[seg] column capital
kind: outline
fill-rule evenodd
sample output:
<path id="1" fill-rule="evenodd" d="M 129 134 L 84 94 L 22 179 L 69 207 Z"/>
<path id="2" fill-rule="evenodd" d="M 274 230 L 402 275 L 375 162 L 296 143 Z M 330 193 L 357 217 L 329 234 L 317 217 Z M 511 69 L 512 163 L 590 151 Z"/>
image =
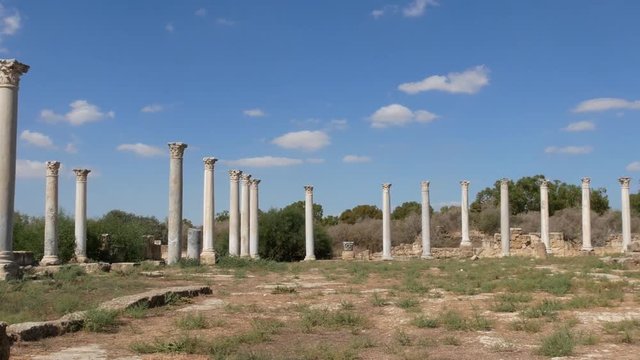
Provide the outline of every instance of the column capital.
<path id="1" fill-rule="evenodd" d="M 241 175 L 242 175 L 242 172 L 243 171 L 234 169 L 235 170 L 229 170 L 229 174 L 231 182 L 232 181 L 238 181 Z"/>
<path id="2" fill-rule="evenodd" d="M 305 187 L 304 185 L 305 193 L 310 194 L 312 194 L 314 189 L 314 186 L 312 185 L 306 185 Z"/>
<path id="3" fill-rule="evenodd" d="M 548 188 L 549 182 L 549 180 L 543 178 L 539 180 L 539 184 L 541 188 Z"/>
<path id="4" fill-rule="evenodd" d="M 242 172 L 241 179 L 244 183 L 249 184 L 251 181 L 252 175 L 244 173 L 243 174 Z"/>
<path id="5" fill-rule="evenodd" d="M 13 59 L 0 59 L 0 86 L 18 87 L 21 75 L 27 73 L 30 67 Z"/>
<path id="6" fill-rule="evenodd" d="M 206 170 L 213 170 L 214 168 L 215 163 L 219 160 L 218 159 L 214 157 L 204 157 L 203 160 L 205 167 Z"/>
<path id="7" fill-rule="evenodd" d="M 421 181 L 421 190 L 424 191 L 428 191 L 429 189 L 430 182 L 425 180 L 426 181 Z"/>
<path id="8" fill-rule="evenodd" d="M 470 183 L 470 181 L 466 180 L 462 180 L 461 182 L 460 180 L 460 185 L 464 188 L 468 187 Z"/>
<path id="9" fill-rule="evenodd" d="M 47 161 L 46 164 L 46 176 L 58 176 L 60 166 L 60 162 L 58 161 Z"/>
<path id="10" fill-rule="evenodd" d="M 627 188 L 627 190 L 630 186 L 631 178 L 629 177 L 620 177 L 618 180 L 622 187 L 623 188 Z"/>
<path id="11" fill-rule="evenodd" d="M 187 144 L 180 142 L 170 142 L 172 143 L 168 143 L 168 144 L 170 151 L 171 158 L 178 159 L 179 159 L 183 158 L 184 152 L 184 151 L 188 146 Z"/>
<path id="12" fill-rule="evenodd" d="M 500 180 L 501 186 L 508 186 L 511 180 L 507 178 L 504 178 Z"/>
<path id="13" fill-rule="evenodd" d="M 589 187 L 591 180 L 589 177 L 583 177 L 581 180 L 583 188 L 584 187 Z"/>
<path id="14" fill-rule="evenodd" d="M 383 190 L 388 191 L 389 191 L 392 185 L 391 183 L 383 183 L 382 186 Z"/>
<path id="15" fill-rule="evenodd" d="M 75 173 L 77 182 L 86 182 L 87 180 L 87 175 L 92 171 L 88 169 L 73 169 L 74 174 Z"/>
<path id="16" fill-rule="evenodd" d="M 259 179 L 255 179 L 255 178 L 250 181 L 250 185 L 252 188 L 256 188 L 256 189 L 258 188 L 258 184 L 262 181 Z"/>

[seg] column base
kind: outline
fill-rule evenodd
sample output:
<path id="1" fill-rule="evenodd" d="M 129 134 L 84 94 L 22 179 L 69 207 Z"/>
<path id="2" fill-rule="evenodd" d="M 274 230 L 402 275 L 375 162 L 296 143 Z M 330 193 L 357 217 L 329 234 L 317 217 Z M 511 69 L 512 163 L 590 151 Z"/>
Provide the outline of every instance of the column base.
<path id="1" fill-rule="evenodd" d="M 239 256 L 242 258 L 250 258 L 250 255 L 246 254 L 243 254 Z"/>
<path id="2" fill-rule="evenodd" d="M 259 260 L 260 258 L 260 256 L 256 254 L 257 255 L 250 255 L 251 259 L 255 260 Z"/>
<path id="3" fill-rule="evenodd" d="M 473 244 L 469 241 L 471 240 L 462 240 L 460 244 L 460 247 L 471 247 L 472 245 Z"/>
<path id="4" fill-rule="evenodd" d="M 393 259 L 394 258 L 390 255 L 388 255 L 384 256 L 383 254 L 382 259 L 384 261 L 392 261 Z"/>
<path id="5" fill-rule="evenodd" d="M 594 251 L 593 247 L 583 247 L 582 246 L 581 251 L 586 252 L 590 252 Z"/>
<path id="6" fill-rule="evenodd" d="M 21 278 L 20 269 L 18 265 L 14 262 L 5 262 L 0 264 L 0 281 L 17 280 Z"/>
<path id="7" fill-rule="evenodd" d="M 502 253 L 501 256 L 502 258 L 506 257 L 510 257 L 511 256 L 510 253 Z"/>
<path id="8" fill-rule="evenodd" d="M 61 262 L 58 257 L 59 256 L 52 255 L 54 256 L 44 256 L 41 260 L 39 264 L 41 266 L 48 266 L 59 265 L 62 263 Z"/>
<path id="9" fill-rule="evenodd" d="M 73 259 L 72 262 L 77 263 L 89 263 L 90 261 L 90 259 L 88 257 L 80 255 L 76 255 Z"/>
<path id="10" fill-rule="evenodd" d="M 309 257 L 304 257 L 306 258 L 302 261 L 314 261 L 316 260 L 315 256 L 307 256 Z"/>
<path id="11" fill-rule="evenodd" d="M 428 259 L 433 259 L 433 256 L 430 254 L 423 254 L 422 256 L 421 254 L 421 259 L 430 260 Z"/>
<path id="12" fill-rule="evenodd" d="M 215 265 L 216 261 L 216 253 L 213 251 L 205 251 L 207 252 L 202 252 L 200 255 L 200 260 L 201 264 L 210 265 Z"/>

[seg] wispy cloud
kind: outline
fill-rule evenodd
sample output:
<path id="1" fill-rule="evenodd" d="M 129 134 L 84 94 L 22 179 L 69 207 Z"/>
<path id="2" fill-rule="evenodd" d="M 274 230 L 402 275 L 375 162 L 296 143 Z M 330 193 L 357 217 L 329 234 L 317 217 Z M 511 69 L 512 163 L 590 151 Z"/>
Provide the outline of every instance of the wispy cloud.
<path id="1" fill-rule="evenodd" d="M 283 157 L 264 156 L 258 157 L 245 158 L 234 160 L 226 160 L 222 162 L 226 165 L 237 167 L 259 168 L 276 167 L 282 167 L 298 165 L 303 163 L 303 160 L 299 159 Z"/>
<path id="2" fill-rule="evenodd" d="M 596 129 L 595 123 L 591 121 L 580 121 L 572 123 L 571 123 L 566 127 L 563 130 L 570 132 L 575 132 L 592 131 Z"/>
<path id="3" fill-rule="evenodd" d="M 346 130 L 348 127 L 348 121 L 345 119 L 334 119 L 330 120 L 327 126 L 327 130 Z"/>
<path id="4" fill-rule="evenodd" d="M 50 123 L 67 122 L 73 125 L 82 125 L 86 123 L 95 122 L 109 118 L 114 118 L 115 114 L 113 111 L 103 112 L 95 105 L 91 104 L 85 100 L 76 100 L 70 104 L 70 111 L 65 114 L 56 114 L 53 110 L 47 109 L 42 110 L 40 114 L 41 119 Z"/>
<path id="5" fill-rule="evenodd" d="M 8 10 L 0 3 L 0 45 L 6 37 L 15 35 L 22 26 L 20 13 L 16 10 Z M 0 48 L 0 52 L 6 52 L 9 51 L 5 48 Z"/>
<path id="6" fill-rule="evenodd" d="M 20 159 L 17 159 L 16 164 L 16 177 L 21 179 L 40 178 L 45 178 L 45 162 L 36 161 Z"/>
<path id="7" fill-rule="evenodd" d="M 438 115 L 432 113 L 426 110 L 418 110 L 414 111 L 400 104 L 393 104 L 379 108 L 375 113 L 370 116 L 371 126 L 375 128 L 384 128 L 392 126 L 402 126 L 413 122 L 426 123 L 433 121 L 438 118 Z"/>
<path id="8" fill-rule="evenodd" d="M 323 131 L 312 131 L 304 130 L 306 131 L 289 132 L 272 140 L 272 143 L 280 147 L 287 149 L 296 149 L 310 151 L 318 150 L 330 144 L 330 137 Z"/>
<path id="9" fill-rule="evenodd" d="M 428 6 L 437 6 L 438 2 L 434 0 L 414 0 L 403 8 L 403 15 L 406 17 L 418 17 L 423 16 Z"/>
<path id="10" fill-rule="evenodd" d="M 398 87 L 399 90 L 409 94 L 416 94 L 420 92 L 435 90 L 453 93 L 475 94 L 482 88 L 489 84 L 489 69 L 483 65 L 479 65 L 461 72 L 452 72 L 445 75 L 432 75 L 420 81 L 400 84 Z"/>
<path id="11" fill-rule="evenodd" d="M 545 149 L 545 153 L 552 154 L 558 154 L 579 155 L 588 154 L 592 152 L 593 148 L 589 146 L 568 146 L 562 147 L 554 146 L 550 146 Z"/>
<path id="12" fill-rule="evenodd" d="M 172 33 L 176 30 L 175 29 L 174 25 L 170 22 L 165 25 L 165 30 L 168 32 Z"/>
<path id="13" fill-rule="evenodd" d="M 50 137 L 44 134 L 37 132 L 33 132 L 29 130 L 24 130 L 20 135 L 20 139 L 23 140 L 29 144 L 38 147 L 49 149 L 54 149 L 55 147 Z"/>
<path id="14" fill-rule="evenodd" d="M 325 159 L 319 158 L 309 158 L 305 160 L 306 163 L 315 164 L 320 164 L 325 162 Z"/>
<path id="15" fill-rule="evenodd" d="M 266 114 L 263 110 L 258 108 L 253 108 L 255 109 L 251 109 L 243 110 L 243 114 L 246 116 L 251 117 L 262 117 L 266 116 Z"/>
<path id="16" fill-rule="evenodd" d="M 631 101 L 629 100 L 617 98 L 596 98 L 592 99 L 586 100 L 577 105 L 572 111 L 577 113 L 590 112 L 597 112 L 611 110 L 619 110 L 623 109 L 630 110 L 640 110 L 640 100 Z"/>
<path id="17" fill-rule="evenodd" d="M 375 19 L 377 19 L 381 17 L 385 14 L 385 10 L 383 9 L 376 9 L 372 11 L 371 12 L 371 16 Z"/>
<path id="18" fill-rule="evenodd" d="M 139 156 L 144 157 L 150 157 L 161 156 L 165 154 L 163 150 L 157 147 L 141 143 L 137 143 L 133 144 L 122 144 L 115 148 L 119 151 L 127 152 L 131 152 Z"/>
<path id="19" fill-rule="evenodd" d="M 200 17 L 204 17 L 206 16 L 208 12 L 206 8 L 200 8 L 195 11 L 195 15 Z"/>
<path id="20" fill-rule="evenodd" d="M 165 106 L 161 104 L 153 103 L 155 104 L 150 104 L 143 107 L 140 111 L 144 113 L 154 113 L 161 112 L 165 110 Z"/>
<path id="21" fill-rule="evenodd" d="M 235 21 L 229 19 L 223 18 L 217 18 L 216 21 L 217 24 L 223 26 L 231 26 L 235 25 Z"/>
<path id="22" fill-rule="evenodd" d="M 68 143 L 65 147 L 65 152 L 72 154 L 76 154 L 78 151 L 78 150 L 77 146 L 73 143 Z"/>
<path id="23" fill-rule="evenodd" d="M 371 158 L 367 156 L 351 155 L 347 155 L 343 157 L 342 161 L 345 163 L 365 163 L 370 162 L 373 160 Z"/>
<path id="24" fill-rule="evenodd" d="M 635 172 L 639 172 L 640 170 L 640 161 L 634 161 L 626 166 L 626 170 L 628 171 Z"/>

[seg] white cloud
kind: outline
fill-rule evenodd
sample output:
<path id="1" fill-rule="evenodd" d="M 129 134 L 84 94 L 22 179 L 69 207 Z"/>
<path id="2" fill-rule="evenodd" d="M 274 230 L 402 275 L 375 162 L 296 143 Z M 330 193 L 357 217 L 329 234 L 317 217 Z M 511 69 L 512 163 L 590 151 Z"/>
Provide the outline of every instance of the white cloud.
<path id="1" fill-rule="evenodd" d="M 45 109 L 41 111 L 40 116 L 44 121 L 51 123 L 61 122 L 65 121 L 73 125 L 80 125 L 91 122 L 96 122 L 108 118 L 115 118 L 115 113 L 111 111 L 104 113 L 95 105 L 91 104 L 85 100 L 76 100 L 70 104 L 71 110 L 64 115 L 58 114 L 51 110 Z"/>
<path id="2" fill-rule="evenodd" d="M 243 110 L 243 114 L 246 116 L 253 117 L 261 117 L 266 116 L 266 113 L 262 110 L 258 108 L 254 108 L 256 109 L 251 109 Z"/>
<path id="3" fill-rule="evenodd" d="M 309 158 L 305 160 L 307 163 L 314 164 L 320 164 L 325 162 L 325 159 L 319 158 Z"/>
<path id="4" fill-rule="evenodd" d="M 199 8 L 199 9 L 195 11 L 195 15 L 201 17 L 203 17 L 207 15 L 207 9 L 203 8 Z"/>
<path id="5" fill-rule="evenodd" d="M 562 147 L 554 146 L 550 146 L 545 149 L 545 153 L 552 154 L 561 154 L 578 155 L 587 154 L 592 152 L 593 148 L 589 146 L 568 146 Z"/>
<path id="6" fill-rule="evenodd" d="M 302 160 L 298 159 L 283 157 L 263 156 L 259 157 L 246 158 L 235 160 L 223 161 L 226 165 L 230 166 L 241 167 L 262 168 L 271 167 L 281 167 L 297 165 L 304 163 Z"/>
<path id="7" fill-rule="evenodd" d="M 640 171 L 640 161 L 636 161 L 627 165 L 626 168 L 627 171 L 636 172 Z"/>
<path id="8" fill-rule="evenodd" d="M 437 6 L 438 2 L 434 0 L 414 0 L 403 9 L 403 15 L 406 17 L 418 17 L 422 16 L 425 12 L 428 6 Z"/>
<path id="9" fill-rule="evenodd" d="M 25 141 L 30 144 L 38 147 L 51 149 L 55 148 L 54 144 L 50 137 L 44 134 L 37 132 L 33 132 L 29 130 L 24 130 L 20 135 L 20 139 Z"/>
<path id="10" fill-rule="evenodd" d="M 36 178 L 45 178 L 45 162 L 34 161 L 30 160 L 17 159 L 16 164 L 16 177 L 21 179 Z"/>
<path id="11" fill-rule="evenodd" d="M 445 75 L 436 75 L 430 76 L 420 81 L 400 84 L 398 87 L 399 90 L 409 94 L 414 94 L 425 91 L 436 90 L 452 93 L 456 93 L 475 94 L 483 87 L 489 84 L 489 69 L 483 65 L 480 65 L 466 70 L 460 73 L 452 72 Z"/>
<path id="12" fill-rule="evenodd" d="M 151 104 L 144 106 L 141 110 L 141 112 L 148 113 L 155 113 L 160 112 L 165 110 L 165 107 L 161 104 L 153 103 L 155 104 Z"/>
<path id="13" fill-rule="evenodd" d="M 624 99 L 616 98 L 596 98 L 592 99 L 586 100 L 576 106 L 572 111 L 577 113 L 588 112 L 596 112 L 601 111 L 626 109 L 631 110 L 640 110 L 640 100 L 632 101 Z"/>
<path id="14" fill-rule="evenodd" d="M 366 156 L 351 155 L 347 155 L 343 157 L 342 161 L 345 163 L 362 163 L 371 162 L 372 160 L 370 157 Z"/>
<path id="15" fill-rule="evenodd" d="M 68 143 L 65 148 L 65 152 L 72 154 L 74 154 L 78 152 L 77 146 L 73 143 Z"/>
<path id="16" fill-rule="evenodd" d="M 165 26 L 165 30 L 168 32 L 173 33 L 175 30 L 175 28 L 173 24 L 171 23 L 167 23 Z"/>
<path id="17" fill-rule="evenodd" d="M 229 19 L 223 18 L 219 18 L 215 20 L 218 25 L 227 26 L 231 26 L 235 25 L 235 21 Z"/>
<path id="18" fill-rule="evenodd" d="M 312 131 L 304 130 L 306 131 L 290 132 L 285 134 L 274 139 L 272 143 L 286 149 L 297 149 L 311 151 L 320 149 L 330 144 L 330 137 L 323 131 Z"/>
<path id="19" fill-rule="evenodd" d="M 157 147 L 145 144 L 139 143 L 133 144 L 122 144 L 116 147 L 117 151 L 132 152 L 139 156 L 144 157 L 162 156 L 164 154 L 163 150 Z"/>
<path id="20" fill-rule="evenodd" d="M 379 108 L 375 113 L 370 116 L 372 127 L 377 128 L 385 128 L 391 126 L 402 126 L 412 122 L 428 123 L 438 118 L 438 115 L 437 115 L 425 110 L 417 110 L 415 112 L 404 106 L 399 104 L 393 104 Z"/>
<path id="21" fill-rule="evenodd" d="M 377 19 L 381 17 L 385 14 L 385 10 L 383 9 L 376 9 L 371 12 L 371 16 L 375 19 Z"/>
<path id="22" fill-rule="evenodd" d="M 590 121 L 580 121 L 572 123 L 571 123 L 563 130 L 570 132 L 574 132 L 591 131 L 595 130 L 596 127 L 594 122 Z"/>
<path id="23" fill-rule="evenodd" d="M 348 128 L 348 121 L 345 119 L 334 119 L 329 121 L 328 128 L 330 130 L 344 130 Z"/>
<path id="24" fill-rule="evenodd" d="M 2 17 L 1 21 L 2 25 L 2 29 L 1 33 L 4 35 L 13 35 L 20 29 L 21 25 L 21 19 L 20 14 L 16 12 L 16 13 L 10 16 Z"/>

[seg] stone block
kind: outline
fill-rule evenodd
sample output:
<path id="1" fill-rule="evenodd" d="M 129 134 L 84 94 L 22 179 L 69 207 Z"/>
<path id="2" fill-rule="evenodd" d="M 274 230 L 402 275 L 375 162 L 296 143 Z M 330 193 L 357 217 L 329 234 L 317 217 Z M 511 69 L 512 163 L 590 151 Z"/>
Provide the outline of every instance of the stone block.
<path id="1" fill-rule="evenodd" d="M 32 251 L 13 251 L 14 259 L 18 266 L 32 266 L 36 265 L 36 262 Z"/>
<path id="2" fill-rule="evenodd" d="M 82 268 L 83 268 L 86 273 L 91 274 L 95 274 L 103 272 L 109 272 L 111 269 L 111 264 L 107 263 L 99 262 L 97 263 L 87 263 L 77 264 Z"/>
<path id="3" fill-rule="evenodd" d="M 358 258 L 359 260 L 363 260 L 367 261 L 371 259 L 371 254 L 369 250 L 365 250 L 358 253 L 357 259 Z"/>
<path id="4" fill-rule="evenodd" d="M 128 273 L 134 270 L 135 268 L 140 266 L 140 263 L 128 262 L 124 262 L 122 263 L 115 263 L 111 264 L 111 271 L 123 273 Z"/>
<path id="5" fill-rule="evenodd" d="M 345 260 L 353 260 L 355 257 L 355 253 L 352 249 L 351 251 L 343 250 L 342 253 L 342 259 Z"/>
<path id="6" fill-rule="evenodd" d="M 631 242 L 628 248 L 629 252 L 640 252 L 640 242 Z"/>
<path id="7" fill-rule="evenodd" d="M 8 336 L 6 330 L 7 328 L 7 324 L 3 322 L 0 322 L 0 360 L 9 360 L 10 356 L 10 352 L 11 340 Z"/>

